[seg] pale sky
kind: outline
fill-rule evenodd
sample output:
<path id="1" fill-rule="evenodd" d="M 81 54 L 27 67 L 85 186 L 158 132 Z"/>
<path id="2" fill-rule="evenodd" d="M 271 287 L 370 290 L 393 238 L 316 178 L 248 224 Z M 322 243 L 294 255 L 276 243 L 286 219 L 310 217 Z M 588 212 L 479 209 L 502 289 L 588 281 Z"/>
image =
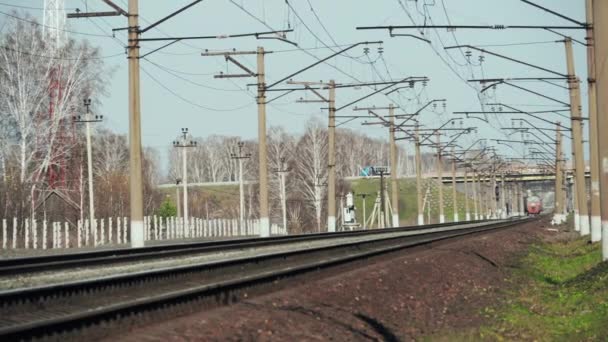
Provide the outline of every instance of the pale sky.
<path id="1" fill-rule="evenodd" d="M 266 73 L 269 84 L 311 63 L 341 49 L 334 47 L 364 41 L 382 40 L 383 54 L 378 54 L 378 45 L 371 45 L 367 55 L 361 46 L 293 78 L 302 81 L 334 80 L 338 83 L 404 78 L 408 76 L 427 76 L 431 80 L 425 88 L 418 84 L 414 90 L 404 90 L 387 97 L 380 94 L 361 102 L 359 106 L 386 106 L 391 102 L 402 108 L 398 112 L 413 112 L 430 99 L 445 98 L 448 102 L 446 113 L 423 112 L 422 123 L 434 128 L 454 116 L 453 111 L 481 110 L 477 93 L 462 80 L 474 78 L 551 77 L 550 74 L 488 55 L 480 68 L 478 51 L 472 51 L 472 65 L 467 64 L 463 50 L 444 51 L 443 46 L 470 44 L 566 74 L 564 44 L 554 42 L 562 38 L 552 33 L 540 30 L 459 30 L 453 33 L 442 30 L 427 30 L 426 36 L 432 40 L 432 45 L 407 37 L 389 37 L 387 31 L 357 31 L 355 26 L 410 25 L 412 17 L 417 24 L 423 24 L 425 8 L 433 24 L 498 25 L 574 25 L 517 0 L 382 0 L 369 1 L 325 0 L 290 0 L 291 9 L 283 0 L 206 0 L 144 34 L 142 38 L 237 34 L 294 28 L 287 38 L 297 43 L 298 47 L 275 40 L 258 40 L 254 38 L 195 40 L 175 44 L 142 60 L 141 83 L 143 144 L 165 150 L 184 126 L 196 137 L 216 134 L 240 136 L 248 139 L 257 137 L 257 113 L 253 86 L 248 93 L 246 85 L 255 82 L 254 78 L 214 79 L 213 75 L 220 71 L 241 73 L 233 65 L 228 67 L 222 57 L 201 57 L 202 50 L 254 50 L 258 45 L 275 52 L 266 56 Z M 128 132 L 127 62 L 123 47 L 126 43 L 126 34 L 122 31 L 112 38 L 111 28 L 127 27 L 126 17 L 84 19 L 69 19 L 69 30 L 85 34 L 68 33 L 73 39 L 85 39 L 100 47 L 107 66 L 116 69 L 108 87 L 109 95 L 100 99 L 103 105 L 95 110 L 104 115 L 106 126 L 118 132 Z M 300 92 L 290 94 L 272 103 L 267 110 L 268 126 L 281 125 L 295 133 L 301 133 L 308 118 L 316 117 L 326 122 L 327 116 L 323 103 L 303 104 L 294 102 L 307 94 Z M 561 105 L 506 86 L 487 92 L 493 100 L 529 110 L 559 109 Z M 140 0 L 142 27 L 191 2 L 187 0 L 162 1 Z M 461 145 L 466 147 L 478 138 L 506 138 L 500 127 L 511 127 L 511 116 L 504 116 L 499 120 L 491 117 L 491 126 L 478 120 L 466 120 L 465 125 L 479 126 L 479 133 L 463 139 Z M 536 2 L 580 21 L 585 21 L 584 0 L 537 0 Z M 17 6 L 33 7 L 27 11 L 42 21 L 43 0 L 1 0 L 0 11 L 8 13 Z M 568 90 L 536 81 L 517 84 L 568 102 Z M 83 11 L 106 11 L 110 9 L 100 0 L 64 0 L 68 13 L 77 8 Z M 337 89 L 337 107 L 365 95 L 372 89 Z M 361 121 L 354 121 L 342 126 L 387 139 L 387 129 L 360 125 Z M 576 69 L 580 78 L 586 81 L 586 49 L 575 44 Z M 142 55 L 158 47 L 164 43 L 142 42 Z M 255 69 L 255 56 L 239 56 L 238 60 Z M 584 42 L 584 29 L 565 32 Z M 583 82 L 583 107 L 586 115 L 586 86 Z M 552 114 L 541 114 L 552 121 L 559 118 Z M 126 7 L 127 0 L 115 0 L 117 4 Z M 514 151 L 503 147 L 502 152 L 513 155 Z M 352 115 L 352 110 L 344 110 L 341 114 Z M 8 19 L 0 14 L 0 24 Z M 529 118 L 539 126 L 547 125 Z M 412 30 L 398 33 L 417 33 Z"/>

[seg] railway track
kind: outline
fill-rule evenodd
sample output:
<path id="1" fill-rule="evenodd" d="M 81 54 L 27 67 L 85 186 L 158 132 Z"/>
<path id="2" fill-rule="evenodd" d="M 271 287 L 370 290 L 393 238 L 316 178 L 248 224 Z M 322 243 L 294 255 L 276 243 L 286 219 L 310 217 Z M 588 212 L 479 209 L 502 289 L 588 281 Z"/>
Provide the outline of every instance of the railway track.
<path id="1" fill-rule="evenodd" d="M 503 220 L 498 221 L 428 227 L 424 229 L 393 229 L 365 234 L 341 234 L 342 240 L 329 235 L 325 237 L 337 242 L 309 248 L 287 248 L 286 250 L 183 266 L 159 269 L 44 286 L 33 287 L 0 292 L 0 340 L 7 341 L 54 337 L 59 340 L 74 339 L 91 326 L 101 327 L 132 321 L 160 318 L 168 312 L 173 314 L 186 310 L 206 308 L 231 303 L 249 297 L 264 286 L 285 278 L 410 247 L 521 224 L 524 220 Z"/>
<path id="2" fill-rule="evenodd" d="M 78 267 L 88 267 L 96 265 L 104 265 L 158 259 L 188 255 L 254 248 L 292 243 L 297 243 L 313 241 L 384 233 L 394 231 L 403 231 L 421 229 L 418 225 L 378 230 L 367 230 L 349 231 L 334 233 L 323 233 L 281 236 L 266 238 L 245 238 L 217 241 L 195 242 L 151 246 L 139 248 L 125 248 L 41 256 L 0 259 L 0 276 L 15 275 L 30 272 L 39 272 Z M 457 225 L 456 223 L 426 225 L 422 228 L 446 227 Z M 470 223 L 479 223 L 488 221 L 473 221 Z"/>

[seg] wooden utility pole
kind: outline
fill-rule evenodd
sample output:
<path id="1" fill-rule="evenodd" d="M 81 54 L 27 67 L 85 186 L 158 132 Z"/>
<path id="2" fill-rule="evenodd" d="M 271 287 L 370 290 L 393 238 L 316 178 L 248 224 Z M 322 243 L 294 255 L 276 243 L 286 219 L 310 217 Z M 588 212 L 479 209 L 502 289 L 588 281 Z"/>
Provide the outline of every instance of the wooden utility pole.
<path id="1" fill-rule="evenodd" d="M 419 225 L 424 225 L 424 210 L 423 205 L 422 182 L 422 175 L 421 154 L 419 126 L 418 121 L 415 126 L 415 152 L 416 174 L 416 180 L 417 202 L 417 210 L 418 214 L 417 223 Z"/>
<path id="2" fill-rule="evenodd" d="M 598 149 L 600 165 L 599 179 L 600 185 L 600 200 L 602 204 L 601 210 L 602 232 L 602 253 L 604 261 L 608 261 L 608 204 L 608 172 L 608 134 L 605 133 L 608 131 L 608 96 L 597 96 L 597 101 L 598 123 L 596 129 L 598 133 Z M 595 43 L 595 59 L 599 67 L 596 71 L 596 85 L 598 94 L 608 94 L 608 69 L 605 65 L 605 62 L 608 58 L 608 2 L 604 1 L 593 1 L 593 8 Z"/>
<path id="3" fill-rule="evenodd" d="M 128 53 L 129 85 L 129 155 L 130 161 L 129 165 L 130 203 L 130 217 L 131 247 L 144 247 L 143 185 L 141 131 L 140 76 L 140 71 L 139 20 L 138 0 L 128 0 Z"/>
<path id="4" fill-rule="evenodd" d="M 441 136 L 441 132 L 436 132 L 437 141 L 436 139 L 437 147 L 437 167 L 438 189 L 439 203 L 438 201 L 439 209 L 439 223 L 444 223 L 445 221 L 444 211 L 443 192 L 443 164 L 442 159 Z"/>
<path id="5" fill-rule="evenodd" d="M 451 163 L 452 171 L 452 187 L 453 209 L 453 222 L 459 222 L 459 217 L 457 203 L 456 179 L 456 160 L 455 154 L 454 147 L 452 147 L 452 165 Z M 466 195 L 466 185 L 465 186 L 465 197 Z M 466 180 L 465 179 L 465 184 L 466 184 Z"/>
<path id="6" fill-rule="evenodd" d="M 564 198 L 563 190 L 564 184 L 563 180 L 562 163 L 561 161 L 562 157 L 562 142 L 561 123 L 557 121 L 556 126 L 556 155 L 555 178 L 555 206 L 553 220 L 556 224 L 564 223 L 566 219 L 563 200 Z"/>
<path id="7" fill-rule="evenodd" d="M 591 214 L 590 218 L 591 230 L 591 242 L 597 242 L 602 239 L 601 228 L 601 206 L 599 176 L 600 169 L 599 164 L 599 152 L 598 148 L 599 142 L 597 126 L 598 128 L 597 94 L 596 83 L 595 46 L 593 24 L 593 4 L 594 0 L 586 0 L 586 16 L 587 20 L 586 36 L 587 47 L 588 87 L 589 132 L 590 142 L 590 164 L 591 186 Z"/>
<path id="8" fill-rule="evenodd" d="M 400 227 L 399 212 L 399 191 L 397 165 L 397 149 L 395 137 L 395 122 L 394 107 L 391 103 L 389 106 L 389 118 L 390 122 L 389 129 L 390 150 L 391 174 L 391 181 L 392 211 L 392 227 Z"/>
<path id="9" fill-rule="evenodd" d="M 336 114 L 335 97 L 335 80 L 329 80 L 329 97 L 328 101 L 329 107 L 328 111 L 329 115 L 328 134 L 328 191 L 327 196 L 328 204 L 327 208 L 328 212 L 328 232 L 336 232 L 336 177 L 335 168 L 336 164 L 335 153 L 335 131 L 336 127 L 335 118 Z"/>
<path id="10" fill-rule="evenodd" d="M 580 91 L 579 82 L 575 72 L 572 42 L 571 37 L 564 40 L 566 52 L 568 75 L 568 85 L 570 97 L 572 137 L 573 144 L 576 192 L 578 207 L 578 212 L 575 211 L 575 220 L 579 222 L 580 231 L 581 235 L 585 236 L 590 234 L 590 226 L 589 221 L 585 177 L 585 168 L 583 147 L 582 124 L 582 115 L 580 103 Z"/>

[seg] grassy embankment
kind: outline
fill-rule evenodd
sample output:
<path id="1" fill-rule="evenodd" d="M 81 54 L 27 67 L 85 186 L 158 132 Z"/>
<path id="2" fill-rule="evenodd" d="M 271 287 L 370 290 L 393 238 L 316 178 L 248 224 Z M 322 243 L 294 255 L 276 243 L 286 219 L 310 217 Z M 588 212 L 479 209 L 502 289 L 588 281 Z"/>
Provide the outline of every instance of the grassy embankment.
<path id="1" fill-rule="evenodd" d="M 190 204 L 191 208 L 202 208 L 208 205 L 210 210 L 219 208 L 230 207 L 238 208 L 238 185 L 224 185 L 218 186 L 215 185 L 211 186 L 203 186 L 191 187 L 189 191 L 190 195 Z M 416 191 L 415 179 L 399 179 L 399 206 L 400 220 L 402 225 L 408 225 L 415 224 L 417 214 Z M 365 201 L 367 218 L 371 215 L 378 190 L 379 190 L 380 179 L 360 179 L 349 182 L 351 189 L 357 194 L 365 193 L 370 194 Z M 453 216 L 452 199 L 452 186 L 444 186 L 444 193 L 445 213 L 446 221 L 452 221 Z M 437 222 L 439 213 L 436 202 L 438 197 L 437 187 L 432 187 L 430 195 L 432 201 L 430 213 L 431 222 Z M 362 223 L 363 215 L 363 199 L 357 195 L 355 201 L 355 205 L 357 209 L 357 221 Z M 457 192 L 460 219 L 463 220 L 465 216 L 464 209 L 464 194 Z M 175 189 L 164 189 L 165 193 L 172 198 L 175 204 Z M 390 195 L 390 179 L 387 179 L 387 186 Z M 470 201 L 470 210 L 473 211 L 473 205 Z M 425 209 L 425 221 L 427 216 Z M 426 191 L 426 182 L 424 188 Z"/>
<path id="2" fill-rule="evenodd" d="M 415 179 L 399 179 L 399 209 L 401 225 L 411 225 L 416 223 L 417 217 L 416 184 Z M 366 216 L 369 217 L 373 209 L 377 193 L 380 187 L 380 179 L 359 179 L 351 182 L 351 189 L 357 194 L 365 193 L 373 195 L 366 197 Z M 453 218 L 452 193 L 452 187 L 444 185 L 443 189 L 444 197 L 444 213 L 446 221 L 450 222 Z M 430 212 L 431 222 L 438 222 L 438 217 L 439 213 L 437 205 L 438 193 L 436 186 L 431 187 L 430 197 L 432 201 L 430 208 Z M 460 220 L 464 220 L 465 215 L 464 206 L 464 194 L 457 191 L 457 203 Z M 363 215 L 363 202 L 362 198 L 357 196 L 355 203 L 357 209 L 357 221 L 361 223 Z M 387 179 L 387 186 L 390 195 L 390 179 Z M 469 201 L 470 211 L 473 212 L 473 202 Z M 425 209 L 425 221 L 427 218 L 427 213 Z M 426 183 L 422 190 L 426 191 Z"/>

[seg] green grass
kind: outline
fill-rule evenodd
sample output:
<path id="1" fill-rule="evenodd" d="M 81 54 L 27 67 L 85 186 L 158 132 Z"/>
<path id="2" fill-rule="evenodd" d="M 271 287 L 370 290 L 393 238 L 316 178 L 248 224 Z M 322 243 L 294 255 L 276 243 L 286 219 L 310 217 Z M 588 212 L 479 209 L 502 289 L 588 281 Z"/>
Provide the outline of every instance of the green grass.
<path id="1" fill-rule="evenodd" d="M 585 238 L 571 241 L 548 244 L 534 247 L 522 263 L 522 268 L 517 270 L 512 279 L 517 285 L 517 289 L 512 292 L 510 303 L 499 309 L 495 315 L 496 324 L 480 329 L 480 336 L 495 340 L 579 341 L 599 341 L 608 337 L 608 263 L 600 263 L 601 253 L 598 245 L 588 245 Z"/>

